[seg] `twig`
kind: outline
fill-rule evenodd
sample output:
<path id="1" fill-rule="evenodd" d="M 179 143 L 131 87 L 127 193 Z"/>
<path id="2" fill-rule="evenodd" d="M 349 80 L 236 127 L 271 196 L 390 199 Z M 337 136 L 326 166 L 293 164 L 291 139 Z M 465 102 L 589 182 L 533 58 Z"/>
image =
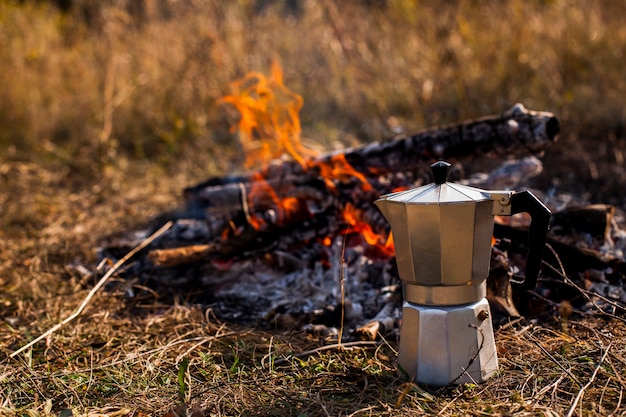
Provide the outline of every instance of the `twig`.
<path id="1" fill-rule="evenodd" d="M 372 406 L 374 405 L 368 407 L 362 408 L 353 412 L 346 417 L 353 417 L 360 413 L 367 412 L 365 411 L 370 411 L 376 408 L 376 406 Z"/>
<path id="2" fill-rule="evenodd" d="M 546 244 L 546 247 L 552 252 L 558 263 L 561 271 L 546 262 L 545 265 L 563 277 L 563 283 L 575 289 L 602 314 L 615 319 L 625 322 L 624 318 L 617 315 L 606 312 L 592 299 L 591 295 L 595 296 L 610 305 L 619 310 L 626 311 L 626 307 L 601 295 L 601 294 L 587 290 L 581 287 L 568 277 L 565 271 L 565 269 L 558 255 L 554 249 L 550 244 Z"/>
<path id="3" fill-rule="evenodd" d="M 116 262 L 110 270 L 106 272 L 102 278 L 98 282 L 91 290 L 78 308 L 68 317 L 50 329 L 21 348 L 9 355 L 10 358 L 13 358 L 24 351 L 30 348 L 40 341 L 49 336 L 66 324 L 78 317 L 82 312 L 91 299 L 96 293 L 120 267 L 137 253 L 146 247 L 165 232 L 174 224 L 170 220 L 159 229 L 130 251 L 122 258 Z"/>
<path id="4" fill-rule="evenodd" d="M 623 394 L 623 390 L 624 389 L 620 388 L 619 396 L 617 404 L 614 410 L 610 415 L 611 416 L 615 414 L 620 408 Z"/>
<path id="5" fill-rule="evenodd" d="M 563 278 L 567 278 L 567 274 L 564 265 L 561 260 L 556 251 L 548 242 L 544 245 L 548 248 L 555 258 L 558 264 L 560 269 L 560 273 Z M 543 263 L 549 266 L 553 266 L 545 262 Z M 556 267 L 552 269 L 556 270 Z"/>
<path id="6" fill-rule="evenodd" d="M 543 395 L 550 390 L 556 390 L 561 381 L 565 378 L 565 374 L 561 374 L 557 380 L 551 384 L 544 387 L 537 393 L 535 393 L 532 397 L 532 399 L 537 401 L 540 400 Z"/>
<path id="7" fill-rule="evenodd" d="M 466 394 L 463 392 L 461 393 L 450 400 L 437 414 L 439 416 L 443 415 L 444 411 L 451 406 L 454 402 Z"/>
<path id="8" fill-rule="evenodd" d="M 317 401 L 321 407 L 327 417 L 331 417 L 325 405 L 322 401 L 321 396 L 319 390 L 316 397 Z"/>
<path id="9" fill-rule="evenodd" d="M 524 317 L 520 317 L 506 323 L 497 329 L 496 332 L 500 332 L 505 330 L 510 327 L 511 327 L 520 322 L 526 319 Z"/>
<path id="10" fill-rule="evenodd" d="M 348 234 L 350 227 L 348 226 L 346 230 L 342 244 L 342 248 L 341 252 L 339 265 L 340 271 L 340 280 L 341 302 L 341 321 L 339 330 L 338 335 L 338 345 L 340 346 L 342 342 L 344 328 L 345 314 L 345 264 L 345 254 L 346 242 Z"/>
<path id="11" fill-rule="evenodd" d="M 362 347 L 375 346 L 380 343 L 373 341 L 356 341 L 339 344 L 341 343 L 326 345 L 310 350 L 291 355 L 285 358 L 276 359 L 274 362 L 274 365 L 278 365 L 283 363 L 292 358 L 300 358 L 305 357 L 310 355 L 328 350 L 339 349 L 337 350 L 344 349 L 354 347 Z"/>
<path id="12" fill-rule="evenodd" d="M 215 336 L 204 338 L 196 343 L 191 347 L 184 352 L 178 355 L 175 361 L 175 364 L 178 364 L 181 360 L 198 347 L 202 345 L 207 342 L 212 341 L 217 338 L 221 336 L 219 333 L 226 326 L 222 325 L 216 332 Z M 271 344 L 270 347 L 271 349 Z"/>
<path id="13" fill-rule="evenodd" d="M 456 377 L 449 385 L 455 384 L 462 376 L 466 374 L 473 382 L 477 384 L 467 370 L 469 369 L 479 355 L 484 345 L 485 337 L 482 329 L 473 324 L 469 324 L 469 327 L 474 328 L 481 336 L 481 342 L 476 352 L 470 359 L 467 366 L 465 368 L 461 367 L 462 371 L 461 374 Z"/>
<path id="14" fill-rule="evenodd" d="M 573 414 L 578 403 L 582 397 L 586 388 L 587 388 L 591 385 L 609 352 L 613 342 L 610 342 L 600 360 L 595 368 L 593 373 L 591 377 L 587 383 L 583 386 L 582 386 L 577 395 L 566 416 L 567 417 L 571 417 Z"/>

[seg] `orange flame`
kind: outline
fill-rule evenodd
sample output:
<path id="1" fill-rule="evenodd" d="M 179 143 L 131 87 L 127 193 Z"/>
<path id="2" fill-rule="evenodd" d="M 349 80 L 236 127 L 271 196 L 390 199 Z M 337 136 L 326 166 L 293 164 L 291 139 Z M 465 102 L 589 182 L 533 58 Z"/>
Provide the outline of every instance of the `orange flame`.
<path id="1" fill-rule="evenodd" d="M 337 154 L 332 157 L 329 163 L 327 162 L 323 163 L 319 161 L 311 160 L 306 163 L 307 167 L 312 168 L 316 167 L 320 169 L 320 174 L 326 181 L 328 187 L 334 190 L 335 186 L 332 180 L 354 177 L 358 179 L 362 184 L 365 191 L 371 191 L 372 187 L 365 176 L 360 172 L 354 169 L 347 161 L 344 154 Z"/>
<path id="2" fill-rule="evenodd" d="M 255 207 L 271 207 L 275 210 L 273 222 L 278 224 L 282 223 L 287 219 L 302 213 L 306 209 L 297 198 L 291 197 L 279 198 L 276 192 L 260 173 L 255 173 L 252 177 L 251 186 L 249 193 L 248 203 L 250 206 L 250 212 L 255 213 Z M 267 223 L 265 219 L 260 218 L 256 216 L 251 215 L 249 221 L 251 226 L 258 230 Z"/>
<path id="3" fill-rule="evenodd" d="M 232 94 L 222 97 L 217 104 L 230 104 L 237 110 L 240 116 L 238 123 L 230 130 L 238 135 L 246 154 L 245 166 L 249 168 L 279 157 L 286 153 L 301 164 L 305 164 L 305 157 L 315 156 L 315 152 L 304 147 L 300 140 L 301 129 L 299 114 L 303 104 L 303 98 L 284 86 L 282 69 L 278 63 L 273 61 L 269 78 L 260 73 L 253 72 L 249 73 L 241 79 L 231 83 Z"/>
<path id="4" fill-rule="evenodd" d="M 344 219 L 350 227 L 350 231 L 358 232 L 370 246 L 378 247 L 385 255 L 393 256 L 394 252 L 394 245 L 391 233 L 386 237 L 376 233 L 368 223 L 362 221 L 360 211 L 350 204 L 347 204 L 343 213 Z"/>
<path id="5" fill-rule="evenodd" d="M 373 246 L 379 244 L 382 237 L 376 233 L 372 230 L 371 226 L 359 220 L 359 214 L 356 208 L 352 204 L 347 204 L 345 209 L 343 213 L 344 219 L 351 228 L 356 231 L 361 233 L 363 237 L 368 244 Z"/>
<path id="6" fill-rule="evenodd" d="M 299 114 L 303 104 L 303 98 L 284 86 L 282 69 L 279 64 L 273 62 L 269 78 L 257 72 L 249 73 L 241 79 L 231 83 L 231 94 L 221 98 L 217 104 L 233 106 L 239 114 L 239 120 L 230 130 L 238 135 L 246 155 L 245 167 L 250 168 L 288 154 L 305 169 L 317 169 L 330 190 L 335 190 L 336 180 L 359 179 L 365 192 L 373 189 L 364 174 L 356 170 L 345 158 L 345 154 L 337 154 L 328 161 L 315 160 L 316 153 L 301 144 L 301 128 Z M 298 211 L 307 211 L 306 204 L 295 197 L 280 198 L 278 194 L 264 178 L 262 172 L 253 175 L 248 196 L 249 213 L 255 213 L 255 208 L 270 207 L 275 211 L 273 220 L 278 224 L 286 219 L 298 216 Z M 386 254 L 393 255 L 393 240 L 391 236 L 386 237 L 378 234 L 365 222 L 361 219 L 361 213 L 348 203 L 343 214 L 343 219 L 349 226 L 350 233 L 359 233 L 368 244 L 379 248 Z M 268 221 L 251 214 L 249 222 L 252 227 L 260 230 Z M 328 236 L 322 239 L 323 243 L 328 245 L 332 244 L 332 237 Z"/>

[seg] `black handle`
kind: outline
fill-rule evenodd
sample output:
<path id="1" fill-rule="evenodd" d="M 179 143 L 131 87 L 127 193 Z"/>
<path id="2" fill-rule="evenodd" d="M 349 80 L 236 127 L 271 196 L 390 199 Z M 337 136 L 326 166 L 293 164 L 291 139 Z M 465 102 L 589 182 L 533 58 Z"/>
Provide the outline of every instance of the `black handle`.
<path id="1" fill-rule="evenodd" d="M 538 199 L 529 191 L 523 191 L 511 195 L 511 214 L 526 212 L 530 215 L 531 220 L 528 243 L 529 248 L 526 260 L 526 272 L 524 281 L 518 284 L 522 289 L 527 290 L 535 288 L 541 264 L 549 226 L 551 211 Z"/>

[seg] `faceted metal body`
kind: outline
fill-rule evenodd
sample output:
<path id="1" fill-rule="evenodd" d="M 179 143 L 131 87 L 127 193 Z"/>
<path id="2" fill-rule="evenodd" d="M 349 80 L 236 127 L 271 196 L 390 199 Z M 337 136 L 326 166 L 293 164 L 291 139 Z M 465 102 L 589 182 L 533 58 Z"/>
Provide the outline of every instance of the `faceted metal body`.
<path id="1" fill-rule="evenodd" d="M 483 382 L 492 376 L 498 369 L 498 361 L 488 301 L 484 297 L 479 302 L 467 305 L 447 307 L 422 306 L 405 302 L 403 309 L 403 320 L 401 328 L 398 364 L 408 375 L 411 380 L 434 386 L 443 386 L 453 383 L 457 384 Z"/>
<path id="2" fill-rule="evenodd" d="M 482 196 L 482 201 L 468 201 L 444 204 L 419 204 L 388 200 L 384 213 L 392 228 L 399 272 L 402 279 L 409 283 L 434 286 L 443 285 L 464 285 L 473 280 L 484 280 L 488 275 L 493 224 L 492 201 L 488 195 Z"/>
<path id="3" fill-rule="evenodd" d="M 414 189 L 383 196 L 375 202 L 391 225 L 399 275 L 403 282 L 404 302 L 400 338 L 398 364 L 412 380 L 430 385 L 441 386 L 452 383 L 483 382 L 497 371 L 498 363 L 489 307 L 486 297 L 486 281 L 489 272 L 494 214 L 510 214 L 510 192 L 495 193 L 447 182 L 448 163 L 433 164 L 435 183 Z"/>
<path id="4" fill-rule="evenodd" d="M 399 274 L 405 286 L 405 297 L 410 302 L 427 305 L 456 305 L 476 302 L 486 295 L 485 282 L 489 272 L 494 210 L 500 207 L 500 201 L 489 192 L 452 183 L 429 185 L 406 191 L 383 196 L 375 202 L 391 225 Z"/>

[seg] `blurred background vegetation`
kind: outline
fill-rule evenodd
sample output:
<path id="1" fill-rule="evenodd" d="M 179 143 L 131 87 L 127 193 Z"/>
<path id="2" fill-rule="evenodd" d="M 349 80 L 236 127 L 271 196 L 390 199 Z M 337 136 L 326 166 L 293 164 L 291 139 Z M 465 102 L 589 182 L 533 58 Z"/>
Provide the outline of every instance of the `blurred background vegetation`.
<path id="1" fill-rule="evenodd" d="M 570 0 L 534 0 L 486 1 L 464 0 L 345 0 L 248 0 L 228 1 L 206 0 L 0 0 L 0 151 L 3 159 L 69 165 L 71 173 L 102 174 L 109 167 L 132 171 L 134 164 L 147 161 L 171 172 L 184 165 L 199 177 L 239 167 L 242 160 L 236 138 L 227 129 L 236 116 L 215 104 L 218 98 L 229 93 L 229 84 L 250 71 L 268 73 L 273 60 L 283 67 L 285 86 L 303 96 L 302 125 L 304 141 L 323 149 L 385 139 L 404 129 L 408 134 L 418 129 L 503 111 L 516 102 L 523 102 L 529 109 L 552 111 L 560 118 L 564 131 L 561 149 L 597 147 L 597 140 L 612 141 L 623 147 L 626 43 L 625 1 Z"/>

